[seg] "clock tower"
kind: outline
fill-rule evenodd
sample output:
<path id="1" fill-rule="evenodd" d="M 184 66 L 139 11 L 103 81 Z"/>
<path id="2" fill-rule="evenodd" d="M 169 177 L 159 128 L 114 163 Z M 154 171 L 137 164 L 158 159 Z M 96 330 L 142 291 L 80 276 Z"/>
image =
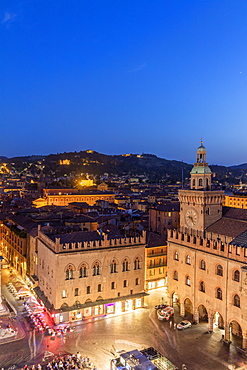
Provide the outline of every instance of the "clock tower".
<path id="1" fill-rule="evenodd" d="M 201 142 L 196 154 L 196 161 L 191 171 L 190 190 L 179 190 L 178 195 L 180 203 L 180 228 L 187 228 L 202 231 L 210 225 L 219 220 L 222 216 L 222 204 L 224 191 L 218 190 L 211 190 L 211 181 L 212 173 L 206 161 L 206 150 L 201 140 Z"/>

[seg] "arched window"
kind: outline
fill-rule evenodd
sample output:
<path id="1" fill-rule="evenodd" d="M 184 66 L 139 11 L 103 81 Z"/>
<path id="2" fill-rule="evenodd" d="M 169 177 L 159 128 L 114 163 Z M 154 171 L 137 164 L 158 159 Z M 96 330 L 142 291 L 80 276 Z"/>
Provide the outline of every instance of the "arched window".
<path id="1" fill-rule="evenodd" d="M 135 285 L 139 285 L 140 283 L 140 278 L 136 278 L 135 281 Z"/>
<path id="2" fill-rule="evenodd" d="M 178 262 L 179 258 L 179 253 L 176 251 L 175 250 L 174 256 L 174 260 L 177 260 Z"/>
<path id="3" fill-rule="evenodd" d="M 191 281 L 189 276 L 186 276 L 185 283 L 186 285 L 191 286 Z"/>
<path id="4" fill-rule="evenodd" d="M 205 284 L 202 280 L 199 285 L 199 289 L 201 292 L 205 292 Z"/>
<path id="5" fill-rule="evenodd" d="M 222 292 L 221 288 L 217 288 L 216 293 L 216 298 L 222 300 Z"/>
<path id="6" fill-rule="evenodd" d="M 69 265 L 66 269 L 66 273 L 65 271 L 66 276 L 66 280 L 74 279 L 73 278 L 73 270 L 74 270 L 72 265 Z"/>
<path id="7" fill-rule="evenodd" d="M 128 271 L 129 271 L 129 262 L 127 258 L 125 258 L 123 262 L 123 272 Z"/>
<path id="8" fill-rule="evenodd" d="M 134 270 L 136 270 L 140 269 L 140 261 L 139 257 L 136 257 L 134 261 Z"/>
<path id="9" fill-rule="evenodd" d="M 240 274 L 239 270 L 235 270 L 233 276 L 233 280 L 237 282 L 241 281 L 240 280 Z"/>
<path id="10" fill-rule="evenodd" d="M 221 265 L 217 265 L 216 270 L 216 274 L 220 276 L 223 276 L 223 267 Z"/>
<path id="11" fill-rule="evenodd" d="M 237 307 L 240 307 L 240 297 L 236 294 L 234 297 L 233 305 Z"/>
<path id="12" fill-rule="evenodd" d="M 111 262 L 110 267 L 110 273 L 116 273 L 117 271 L 117 264 L 115 259 L 114 258 Z"/>
<path id="13" fill-rule="evenodd" d="M 93 266 L 93 276 L 101 275 L 100 274 L 100 267 L 99 262 L 95 262 Z"/>
<path id="14" fill-rule="evenodd" d="M 192 265 L 191 264 L 191 257 L 192 256 L 188 255 L 186 257 L 186 264 Z"/>
<path id="15" fill-rule="evenodd" d="M 199 180 L 199 186 L 203 186 L 203 181 L 201 177 Z"/>
<path id="16" fill-rule="evenodd" d="M 195 179 L 193 179 L 192 184 L 193 187 L 195 187 Z"/>
<path id="17" fill-rule="evenodd" d="M 178 281 L 178 273 L 179 272 L 175 271 L 174 270 L 173 279 Z"/>
<path id="18" fill-rule="evenodd" d="M 200 263 L 200 269 L 205 270 L 206 270 L 206 265 L 205 260 L 201 260 Z"/>
<path id="19" fill-rule="evenodd" d="M 87 268 L 85 263 L 84 263 L 80 266 L 79 271 L 79 278 L 82 278 L 87 277 Z"/>

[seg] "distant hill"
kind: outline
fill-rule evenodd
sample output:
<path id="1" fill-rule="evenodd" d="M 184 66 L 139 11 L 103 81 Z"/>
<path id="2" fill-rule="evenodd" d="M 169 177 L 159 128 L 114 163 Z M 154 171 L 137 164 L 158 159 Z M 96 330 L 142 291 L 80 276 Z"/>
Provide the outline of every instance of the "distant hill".
<path id="1" fill-rule="evenodd" d="M 87 173 L 99 176 L 105 173 L 118 176 L 125 175 L 132 175 L 130 176 L 142 175 L 146 176 L 152 181 L 163 181 L 173 183 L 177 181 L 181 181 L 183 171 L 183 178 L 189 178 L 192 165 L 180 161 L 168 160 L 160 158 L 153 154 L 145 154 L 106 155 L 90 150 L 86 151 L 52 154 L 46 156 L 36 155 L 22 157 L 4 158 L 4 162 L 9 164 L 9 166 L 19 173 L 28 171 L 31 173 L 37 173 L 42 166 L 45 175 L 49 175 L 53 177 L 61 177 L 65 175 Z M 239 183 L 240 178 L 245 182 L 247 164 L 228 167 L 223 166 L 210 165 L 211 170 L 215 174 L 214 178 L 223 183 L 227 182 L 234 183 Z"/>
<path id="2" fill-rule="evenodd" d="M 234 165 L 229 167 L 229 168 L 234 169 L 247 170 L 247 163 L 242 163 L 244 164 Z"/>

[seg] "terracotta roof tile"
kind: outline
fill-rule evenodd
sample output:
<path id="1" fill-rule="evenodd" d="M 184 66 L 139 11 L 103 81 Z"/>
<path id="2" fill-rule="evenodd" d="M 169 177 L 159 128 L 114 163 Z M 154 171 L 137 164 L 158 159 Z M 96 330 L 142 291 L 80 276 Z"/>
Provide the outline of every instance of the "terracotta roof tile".
<path id="1" fill-rule="evenodd" d="M 162 246 L 166 245 L 167 243 L 166 239 L 158 234 L 151 232 L 150 231 L 147 235 L 147 247 L 151 247 Z"/>
<path id="2" fill-rule="evenodd" d="M 225 235 L 234 238 L 241 234 L 245 231 L 247 230 L 247 222 L 241 220 L 233 219 L 225 217 L 222 217 L 220 220 L 209 226 L 205 231 L 223 235 Z"/>

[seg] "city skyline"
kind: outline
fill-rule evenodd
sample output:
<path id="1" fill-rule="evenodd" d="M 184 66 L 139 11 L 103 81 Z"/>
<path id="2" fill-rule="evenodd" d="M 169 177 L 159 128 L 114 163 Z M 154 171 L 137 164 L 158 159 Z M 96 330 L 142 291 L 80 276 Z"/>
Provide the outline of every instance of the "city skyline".
<path id="1" fill-rule="evenodd" d="M 45 6 L 39 1 L 3 1 L 0 6 L 1 70 L 0 109 L 2 138 L 0 155 L 10 157 L 80 151 L 91 149 L 109 155 L 129 153 L 150 153 L 162 158 L 194 163 L 195 148 L 199 146 L 201 136 L 207 150 L 207 160 L 209 164 L 235 165 L 246 162 L 247 151 L 245 143 L 246 125 L 246 54 L 243 47 L 247 40 L 247 28 L 245 20 L 247 5 L 244 1 L 180 1 L 171 3 L 167 1 L 106 1 L 82 2 L 50 1 Z"/>

